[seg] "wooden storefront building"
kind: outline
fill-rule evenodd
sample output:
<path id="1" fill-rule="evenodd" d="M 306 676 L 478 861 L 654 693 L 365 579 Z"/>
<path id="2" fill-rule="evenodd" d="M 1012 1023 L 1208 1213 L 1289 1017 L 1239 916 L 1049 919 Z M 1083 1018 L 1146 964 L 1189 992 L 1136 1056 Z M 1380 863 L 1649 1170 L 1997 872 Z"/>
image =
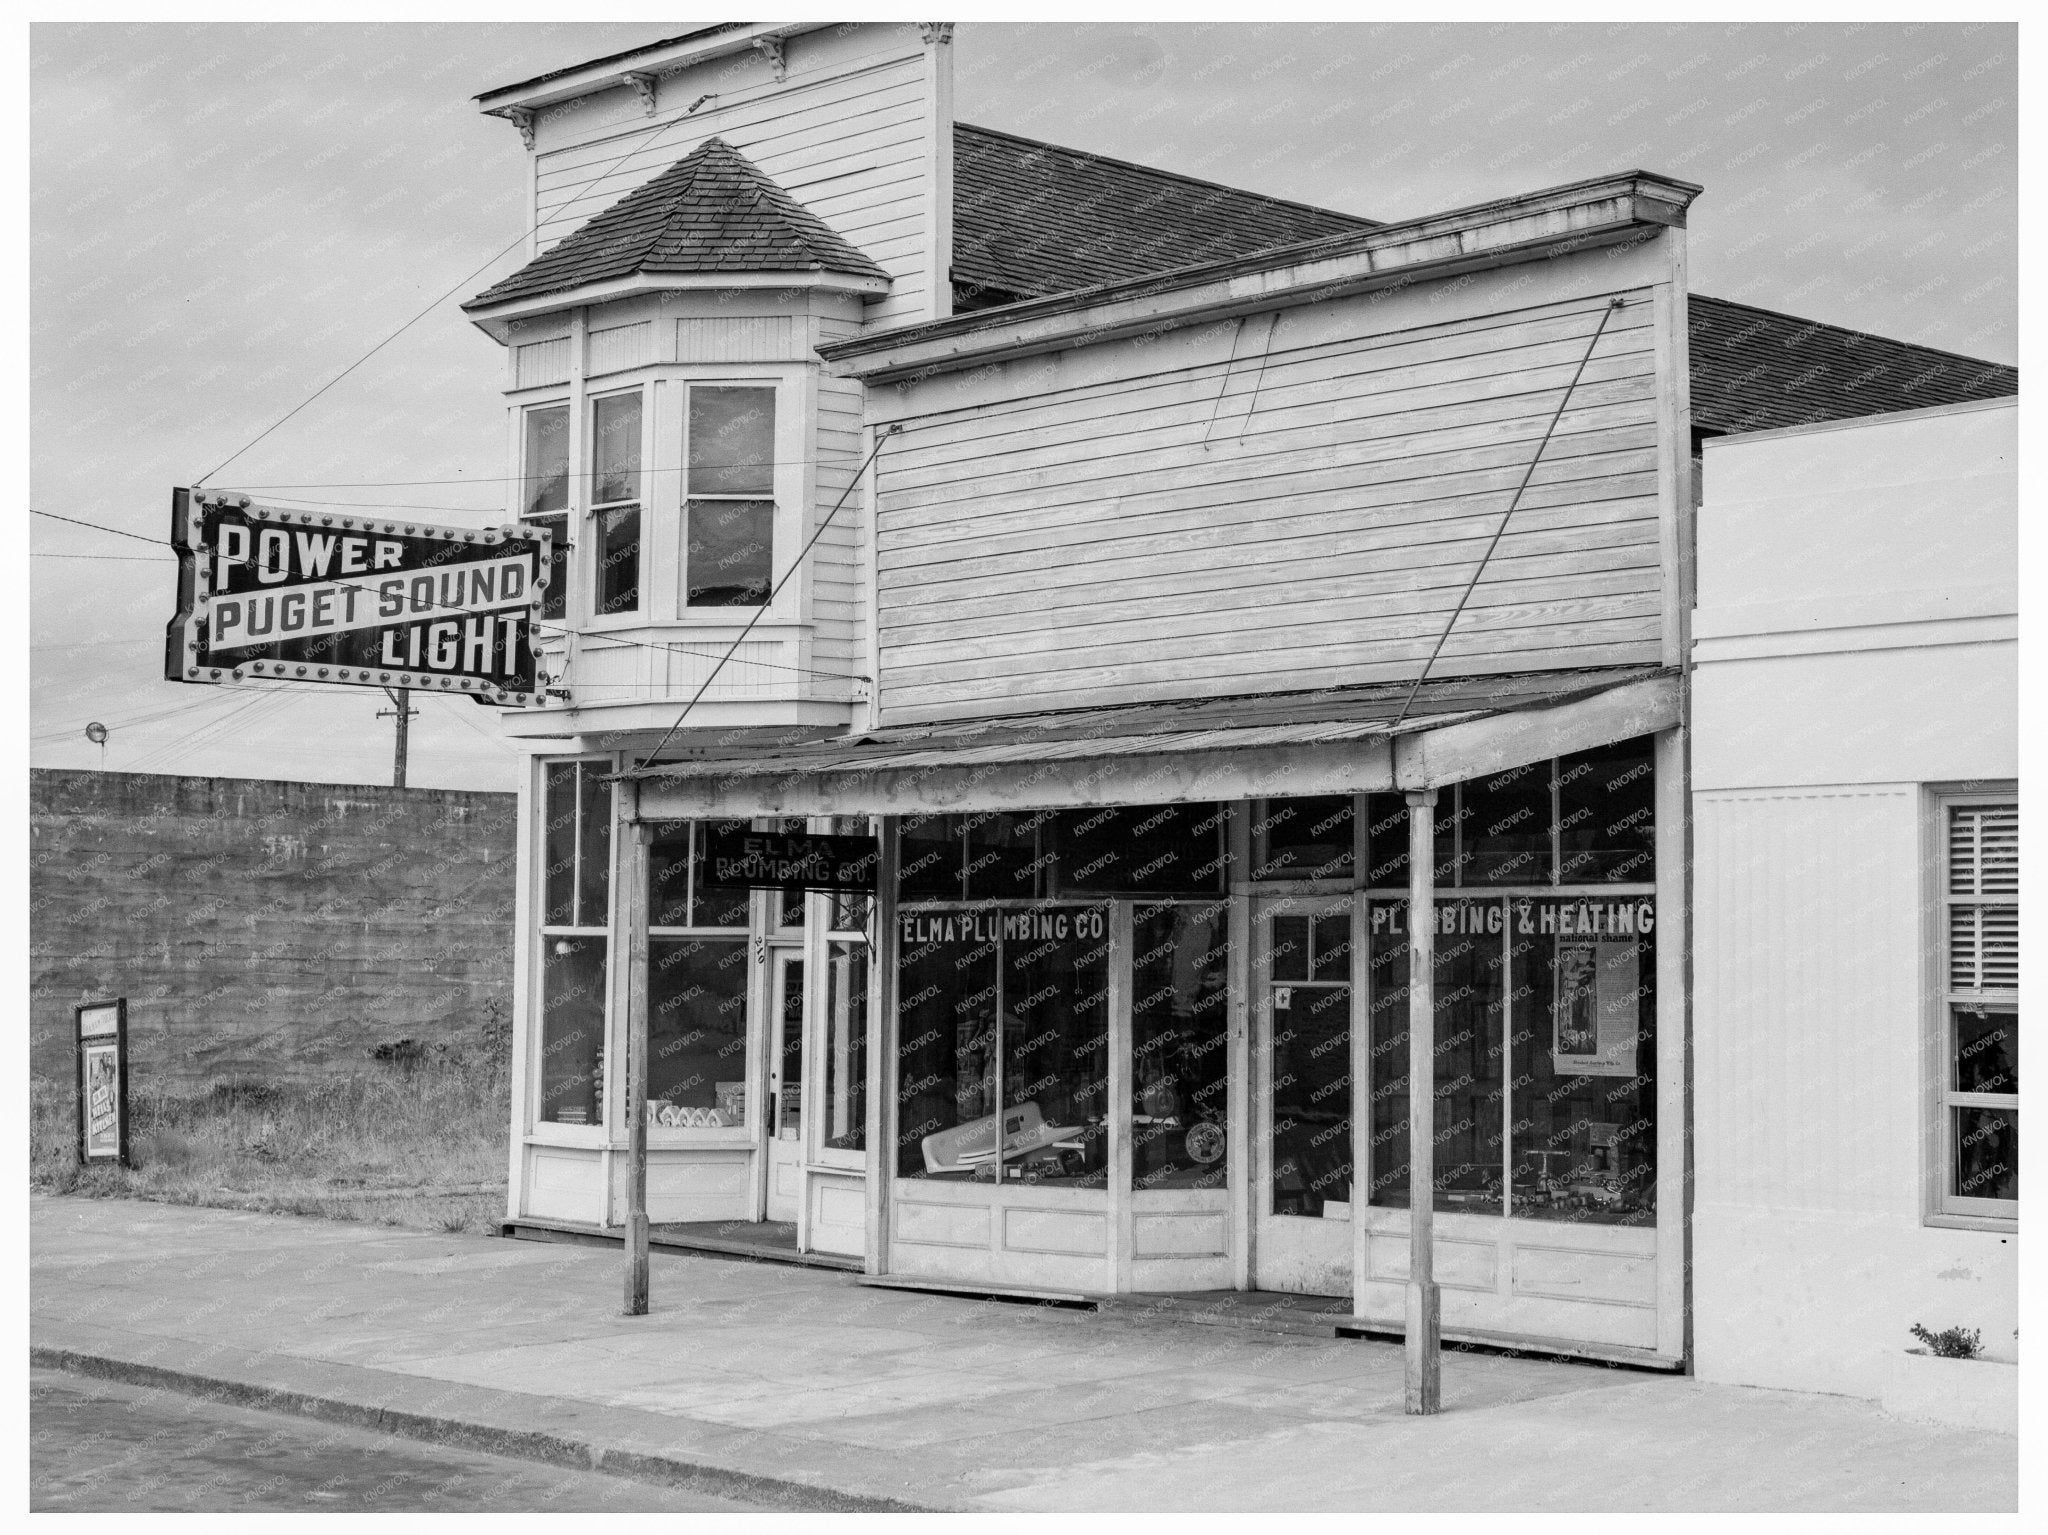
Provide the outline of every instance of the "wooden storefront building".
<path id="1" fill-rule="evenodd" d="M 908 1281 L 1092 1293 L 1263 1289 L 1349 1297 L 1358 1320 L 1399 1328 L 1410 1277 L 1411 1166 L 1428 1151 L 1433 1264 L 1445 1333 L 1677 1366 L 1688 1356 L 1689 670 L 1695 464 L 1703 436 L 2012 394 L 2013 371 L 1689 294 L 1684 231 L 1698 186 L 1637 170 L 1382 224 L 954 123 L 946 26 L 730 24 L 486 94 L 528 139 L 537 234 L 529 263 L 466 307 L 506 349 L 514 513 L 558 530 L 547 703 L 506 716 L 530 760 L 522 791 L 511 1225 L 616 1231 L 627 1212 L 629 1023 L 648 1027 L 646 1206 L 656 1225 L 788 1230 L 797 1248 Z M 874 895 L 717 885 L 706 850 L 731 825 L 877 838 Z M 1426 1146 L 1410 1144 L 1413 1062 L 1434 1077 Z M 1418 1004 L 1435 1036 L 1410 1048 Z"/>

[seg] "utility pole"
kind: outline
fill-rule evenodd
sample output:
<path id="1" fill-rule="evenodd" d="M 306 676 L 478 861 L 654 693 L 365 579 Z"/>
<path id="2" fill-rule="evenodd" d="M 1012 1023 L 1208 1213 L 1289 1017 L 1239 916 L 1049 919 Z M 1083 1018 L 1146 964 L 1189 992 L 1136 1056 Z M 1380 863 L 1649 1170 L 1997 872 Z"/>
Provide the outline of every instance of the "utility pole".
<path id="1" fill-rule="evenodd" d="M 388 687 L 384 689 L 394 704 L 394 710 L 378 711 L 377 718 L 394 718 L 396 723 L 394 749 L 393 788 L 406 788 L 408 749 L 408 720 L 419 712 L 410 708 L 409 701 L 410 689 L 403 687 L 393 689 Z"/>

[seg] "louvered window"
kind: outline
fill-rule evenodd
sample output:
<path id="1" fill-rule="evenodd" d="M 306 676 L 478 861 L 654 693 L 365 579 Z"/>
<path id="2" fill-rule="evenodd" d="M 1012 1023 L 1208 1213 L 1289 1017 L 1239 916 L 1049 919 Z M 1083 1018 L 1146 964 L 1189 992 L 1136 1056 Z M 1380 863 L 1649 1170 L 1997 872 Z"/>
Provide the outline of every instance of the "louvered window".
<path id="1" fill-rule="evenodd" d="M 1969 796 L 1945 799 L 1941 805 L 1944 972 L 1941 1207 L 1948 1213 L 2012 1217 L 2017 1207 L 2019 912 L 2019 808 L 2014 797 Z"/>

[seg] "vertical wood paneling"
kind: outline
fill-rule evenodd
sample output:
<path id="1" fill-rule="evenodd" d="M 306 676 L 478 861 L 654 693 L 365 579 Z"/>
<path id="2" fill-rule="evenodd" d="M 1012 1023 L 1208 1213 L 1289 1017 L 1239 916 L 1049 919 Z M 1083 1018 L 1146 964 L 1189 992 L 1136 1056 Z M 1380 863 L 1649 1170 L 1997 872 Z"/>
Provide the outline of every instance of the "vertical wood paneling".
<path id="1" fill-rule="evenodd" d="M 1699 1205 L 1911 1216 L 1918 1208 L 1918 1076 L 1922 1020 L 1918 798 L 1910 787 L 1703 793 L 1695 797 L 1695 1116 Z"/>
<path id="2" fill-rule="evenodd" d="M 652 327 L 649 321 L 591 330 L 589 337 L 590 357 L 589 372 L 593 375 L 607 373 L 640 366 L 649 360 L 648 354 Z"/>
<path id="3" fill-rule="evenodd" d="M 862 589 L 865 513 L 860 490 L 853 484 L 862 455 L 862 386 L 856 381 L 819 373 L 816 382 L 816 498 L 810 530 L 830 517 L 812 552 L 809 590 L 812 664 L 820 670 L 850 675 L 864 671 L 867 642 Z M 860 329 L 854 321 L 825 317 L 817 321 L 820 345 L 847 338 Z M 811 680 L 826 696 L 843 696 L 850 686 L 823 676 Z"/>
<path id="4" fill-rule="evenodd" d="M 566 382 L 570 375 L 570 341 L 566 337 L 519 345 L 514 348 L 514 387 L 523 388 Z"/>
<path id="5" fill-rule="evenodd" d="M 1314 316 L 1217 331 L 1202 362 L 1180 347 L 1164 366 L 911 418 L 881 465 L 877 524 L 878 614 L 888 722 L 1411 677 L 1443 633 L 1512 502 L 1515 514 L 1442 650 L 1439 672 L 1499 672 L 1658 660 L 1664 636 L 1662 444 L 1660 310 L 1638 289 L 1612 314 L 1604 294 L 1365 336 L 1367 310 L 1334 300 Z"/>
<path id="6" fill-rule="evenodd" d="M 791 316 L 681 318 L 677 322 L 677 359 L 685 363 L 703 361 L 722 363 L 801 360 L 802 352 Z"/>

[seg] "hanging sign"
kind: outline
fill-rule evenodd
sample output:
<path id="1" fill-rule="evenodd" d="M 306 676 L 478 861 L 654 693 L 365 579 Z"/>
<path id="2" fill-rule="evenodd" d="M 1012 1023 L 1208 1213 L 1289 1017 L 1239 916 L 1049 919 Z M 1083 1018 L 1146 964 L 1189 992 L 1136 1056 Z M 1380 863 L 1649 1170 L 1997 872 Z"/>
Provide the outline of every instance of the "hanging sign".
<path id="1" fill-rule="evenodd" d="M 179 558 L 178 608 L 168 628 L 165 671 L 168 680 L 212 685 L 275 681 L 442 690 L 501 705 L 537 701 L 532 625 L 549 580 L 551 533 L 544 525 L 478 529 L 278 509 L 182 488 L 174 491 L 172 544 Z"/>
<path id="2" fill-rule="evenodd" d="M 708 869 L 704 882 L 716 886 L 797 890 L 815 889 L 874 894 L 878 889 L 879 843 L 875 837 L 823 834 L 758 832 L 711 826 L 706 835 Z"/>
<path id="3" fill-rule="evenodd" d="M 125 998 L 82 1004 L 75 1009 L 78 1079 L 78 1141 L 80 1162 L 130 1165 L 127 1092 L 127 1045 Z"/>

